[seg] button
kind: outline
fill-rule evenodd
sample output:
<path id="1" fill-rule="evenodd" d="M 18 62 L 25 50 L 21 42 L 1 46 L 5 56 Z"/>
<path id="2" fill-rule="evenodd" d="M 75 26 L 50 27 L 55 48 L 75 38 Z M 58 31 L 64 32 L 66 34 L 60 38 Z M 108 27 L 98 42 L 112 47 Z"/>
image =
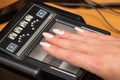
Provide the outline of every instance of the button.
<path id="1" fill-rule="evenodd" d="M 28 14 L 29 15 L 26 15 L 24 19 L 29 22 L 33 19 L 33 16 L 32 16 Z"/>
<path id="2" fill-rule="evenodd" d="M 19 34 L 19 33 L 24 29 L 18 26 L 14 29 L 14 33 L 15 32 Z"/>
<path id="3" fill-rule="evenodd" d="M 47 15 L 47 11 L 40 9 L 37 13 L 36 15 L 41 18 L 43 18 Z"/>
<path id="4" fill-rule="evenodd" d="M 6 49 L 11 52 L 15 52 L 15 51 L 18 47 L 19 46 L 14 43 L 10 43 L 7 47 Z"/>
<path id="5" fill-rule="evenodd" d="M 23 20 L 24 21 L 21 21 L 19 25 L 24 28 L 27 26 L 28 22 L 27 22 Z"/>
<path id="6" fill-rule="evenodd" d="M 8 39 L 9 38 L 13 40 L 17 37 L 17 34 L 13 32 L 12 32 L 8 35 Z"/>

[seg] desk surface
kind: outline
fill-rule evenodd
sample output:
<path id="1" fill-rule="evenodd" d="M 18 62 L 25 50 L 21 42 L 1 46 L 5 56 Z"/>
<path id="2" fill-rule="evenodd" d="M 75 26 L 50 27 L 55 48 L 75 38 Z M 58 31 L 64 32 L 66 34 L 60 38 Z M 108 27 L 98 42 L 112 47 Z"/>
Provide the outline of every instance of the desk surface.
<path id="1" fill-rule="evenodd" d="M 120 33 L 117 33 L 112 30 L 105 22 L 97 12 L 93 9 L 88 9 L 79 7 L 75 8 L 69 8 L 61 6 L 60 6 L 53 4 L 47 4 L 63 10 L 76 14 L 82 16 L 86 22 L 86 23 L 94 26 L 108 31 L 112 33 L 111 34 L 114 36 L 116 36 L 120 37 Z M 109 9 L 100 9 L 100 10 L 102 13 L 110 23 L 118 29 L 120 30 L 120 23 L 119 25 L 120 19 L 119 21 L 120 17 L 120 14 L 118 14 L 108 10 Z M 4 4 L 6 5 L 8 1 L 8 4 L 10 4 L 15 1 L 17 0 L 0 0 L 1 3 L 0 4 L 2 3 L 4 3 L 1 5 L 0 6 L 0 7 L 3 6 L 4 6 Z M 100 3 L 107 2 L 114 2 L 117 1 L 115 2 L 120 2 L 120 0 L 93 0 Z M 2 23 L 4 24 L 0 24 L 0 31 L 3 27 L 4 29 L 4 26 L 8 23 Z M 119 9 L 115 9 L 120 12 L 120 8 Z"/>

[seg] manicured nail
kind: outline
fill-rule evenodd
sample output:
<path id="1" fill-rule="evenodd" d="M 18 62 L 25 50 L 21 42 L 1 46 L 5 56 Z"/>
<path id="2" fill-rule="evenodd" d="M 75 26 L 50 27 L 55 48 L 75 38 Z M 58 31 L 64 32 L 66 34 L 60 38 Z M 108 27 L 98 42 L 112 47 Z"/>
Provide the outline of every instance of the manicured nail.
<path id="1" fill-rule="evenodd" d="M 46 32 L 44 32 L 42 33 L 44 37 L 51 38 L 53 38 L 55 36 L 51 34 Z"/>
<path id="2" fill-rule="evenodd" d="M 78 27 L 75 27 L 74 29 L 80 32 L 84 32 L 84 30 Z"/>
<path id="3" fill-rule="evenodd" d="M 59 29 L 53 29 L 52 31 L 57 34 L 62 35 L 64 34 L 64 31 Z"/>
<path id="4" fill-rule="evenodd" d="M 51 47 L 51 45 L 49 43 L 45 42 L 40 42 L 40 45 L 44 47 L 48 47 L 47 48 Z"/>

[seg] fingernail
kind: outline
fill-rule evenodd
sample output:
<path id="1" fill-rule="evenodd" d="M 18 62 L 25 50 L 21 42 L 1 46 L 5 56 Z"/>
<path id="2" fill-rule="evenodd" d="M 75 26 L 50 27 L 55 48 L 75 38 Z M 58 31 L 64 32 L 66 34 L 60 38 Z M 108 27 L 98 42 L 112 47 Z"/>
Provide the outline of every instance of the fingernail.
<path id="1" fill-rule="evenodd" d="M 45 42 L 40 42 L 40 45 L 44 47 L 48 47 L 47 48 L 51 47 L 51 45 L 49 43 Z"/>
<path id="2" fill-rule="evenodd" d="M 52 31 L 57 34 L 62 35 L 64 34 L 64 31 L 59 29 L 53 29 Z"/>
<path id="3" fill-rule="evenodd" d="M 44 37 L 51 38 L 53 38 L 55 36 L 51 34 L 46 32 L 44 32 L 42 33 Z"/>
<path id="4" fill-rule="evenodd" d="M 84 30 L 78 27 L 74 27 L 74 29 L 80 32 L 84 32 Z"/>

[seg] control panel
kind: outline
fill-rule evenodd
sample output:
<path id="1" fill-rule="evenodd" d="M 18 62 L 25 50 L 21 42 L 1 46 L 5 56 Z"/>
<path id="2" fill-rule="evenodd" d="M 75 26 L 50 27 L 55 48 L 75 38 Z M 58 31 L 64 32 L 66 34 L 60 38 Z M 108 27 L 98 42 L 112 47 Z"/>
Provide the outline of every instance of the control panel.
<path id="1" fill-rule="evenodd" d="M 41 33 L 41 31 L 47 24 L 48 23 L 55 17 L 55 14 L 50 12 L 47 10 L 36 5 L 34 5 L 27 11 L 26 12 L 17 22 L 16 20 L 16 23 L 7 33 L 0 41 L 0 49 L 5 52 L 8 53 L 13 56 L 17 58 L 21 57 L 24 53 L 26 48 L 30 45 L 31 42 L 32 44 L 33 39 L 37 36 L 40 31 Z"/>

